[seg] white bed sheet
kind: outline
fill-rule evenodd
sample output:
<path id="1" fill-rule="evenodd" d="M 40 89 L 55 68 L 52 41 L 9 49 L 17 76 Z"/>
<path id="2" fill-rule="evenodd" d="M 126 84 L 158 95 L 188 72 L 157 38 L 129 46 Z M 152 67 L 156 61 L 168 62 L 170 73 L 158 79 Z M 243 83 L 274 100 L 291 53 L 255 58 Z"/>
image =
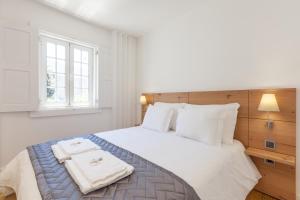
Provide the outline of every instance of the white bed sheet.
<path id="1" fill-rule="evenodd" d="M 233 145 L 223 145 L 220 147 L 211 146 L 177 136 L 173 133 L 161 133 L 137 127 L 99 133 L 96 135 L 112 143 L 130 151 L 170 171 L 183 179 L 193 187 L 202 200 L 243 200 L 251 189 L 255 186 L 261 176 L 253 163 L 248 156 L 245 155 L 243 145 L 239 142 L 235 140 Z M 9 163 L 0 175 L 0 186 L 7 186 L 12 188 L 16 191 L 18 200 L 41 200 L 34 173 L 27 150 L 24 150 Z"/>

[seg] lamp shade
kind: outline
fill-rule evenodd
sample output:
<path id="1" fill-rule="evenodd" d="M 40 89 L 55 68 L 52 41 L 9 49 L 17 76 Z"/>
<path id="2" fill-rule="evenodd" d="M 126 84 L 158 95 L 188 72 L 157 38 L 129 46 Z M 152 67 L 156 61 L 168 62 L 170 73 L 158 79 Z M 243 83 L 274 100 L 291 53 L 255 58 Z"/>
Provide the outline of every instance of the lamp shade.
<path id="1" fill-rule="evenodd" d="M 263 95 L 260 102 L 258 109 L 260 111 L 274 112 L 278 112 L 280 111 L 279 108 L 275 95 L 276 94 L 263 94 Z"/>
<path id="2" fill-rule="evenodd" d="M 145 96 L 140 96 L 140 103 L 143 105 L 147 104 L 147 101 Z"/>

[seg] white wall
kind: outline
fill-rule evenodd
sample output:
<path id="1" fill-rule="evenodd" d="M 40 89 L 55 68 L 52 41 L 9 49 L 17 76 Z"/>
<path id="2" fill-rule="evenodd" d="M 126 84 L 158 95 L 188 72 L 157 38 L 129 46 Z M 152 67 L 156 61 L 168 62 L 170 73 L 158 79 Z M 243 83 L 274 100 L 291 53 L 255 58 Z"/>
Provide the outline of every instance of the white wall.
<path id="1" fill-rule="evenodd" d="M 300 16 L 300 0 L 254 0 L 250 1 L 244 0 L 229 0 L 225 1 L 215 0 L 209 1 L 199 1 L 199 5 L 194 10 L 163 27 L 156 29 L 139 40 L 139 82 L 140 92 L 188 91 L 238 89 L 286 87 L 293 87 L 300 88 L 300 28 L 299 24 Z M 300 137 L 297 137 L 297 160 L 298 172 L 300 168 Z M 300 116 L 300 92 L 298 89 L 298 103 L 297 115 Z M 300 176 L 297 172 L 297 189 L 300 196 Z M 300 121 L 298 116 L 297 121 L 297 135 L 300 135 Z"/>
<path id="2" fill-rule="evenodd" d="M 79 115 L 41 118 L 31 118 L 29 112 L 7 113 L 0 113 L 0 167 L 4 166 L 9 160 L 28 145 L 41 142 L 50 139 L 86 133 L 92 133 L 104 130 L 112 129 L 112 111 L 109 105 L 112 99 L 112 73 L 110 55 L 112 40 L 112 32 L 86 23 L 39 4 L 31 0 L 0 0 L 0 19 L 14 20 L 17 21 L 29 22 L 34 26 L 47 31 L 76 39 L 98 45 L 108 55 L 106 60 L 101 66 L 101 80 L 100 84 L 101 90 L 101 97 L 105 97 L 102 102 L 104 106 L 109 106 L 103 109 L 102 113 Z"/>

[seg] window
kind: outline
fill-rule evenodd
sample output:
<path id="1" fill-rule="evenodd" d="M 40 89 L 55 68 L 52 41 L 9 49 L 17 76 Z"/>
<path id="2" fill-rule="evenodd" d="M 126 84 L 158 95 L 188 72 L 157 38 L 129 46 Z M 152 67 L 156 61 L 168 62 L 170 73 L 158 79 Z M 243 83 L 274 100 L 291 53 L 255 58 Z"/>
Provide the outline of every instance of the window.
<path id="1" fill-rule="evenodd" d="M 63 39 L 60 39 L 43 35 L 41 38 L 41 63 L 40 86 L 40 90 L 41 108 L 74 108 L 95 107 L 97 103 L 97 90 L 98 86 L 97 79 L 98 81 L 97 72 L 97 56 L 95 48 L 84 45 Z"/>

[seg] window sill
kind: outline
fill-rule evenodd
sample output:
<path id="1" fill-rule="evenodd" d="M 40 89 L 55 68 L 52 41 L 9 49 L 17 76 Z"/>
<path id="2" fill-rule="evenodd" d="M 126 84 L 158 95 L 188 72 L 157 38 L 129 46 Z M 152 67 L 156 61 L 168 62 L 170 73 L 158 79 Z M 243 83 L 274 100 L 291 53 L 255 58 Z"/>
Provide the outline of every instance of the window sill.
<path id="1" fill-rule="evenodd" d="M 33 118 L 42 117 L 47 117 L 62 116 L 73 115 L 88 114 L 92 114 L 101 112 L 101 110 L 100 108 L 86 107 L 87 108 L 81 107 L 77 107 L 79 108 L 44 108 L 40 110 L 36 111 L 30 112 L 30 116 Z"/>

